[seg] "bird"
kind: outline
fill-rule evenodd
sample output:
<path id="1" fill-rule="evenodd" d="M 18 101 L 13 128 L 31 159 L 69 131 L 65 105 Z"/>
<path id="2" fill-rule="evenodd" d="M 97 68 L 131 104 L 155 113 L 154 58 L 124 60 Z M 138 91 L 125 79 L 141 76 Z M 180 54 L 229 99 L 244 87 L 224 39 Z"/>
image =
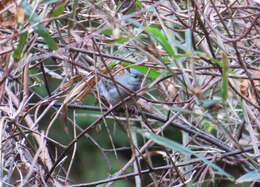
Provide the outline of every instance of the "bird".
<path id="1" fill-rule="evenodd" d="M 115 105 L 123 99 L 127 97 L 131 93 L 121 86 L 119 84 L 115 85 L 116 83 L 117 82 L 121 84 L 130 90 L 135 92 L 135 91 L 139 90 L 144 76 L 142 73 L 136 70 L 131 68 L 128 72 L 128 70 L 125 70 L 123 74 L 118 74 L 114 76 L 114 78 L 115 82 L 114 82 L 110 80 L 99 80 L 97 84 L 98 89 L 101 94 L 111 106 Z"/>

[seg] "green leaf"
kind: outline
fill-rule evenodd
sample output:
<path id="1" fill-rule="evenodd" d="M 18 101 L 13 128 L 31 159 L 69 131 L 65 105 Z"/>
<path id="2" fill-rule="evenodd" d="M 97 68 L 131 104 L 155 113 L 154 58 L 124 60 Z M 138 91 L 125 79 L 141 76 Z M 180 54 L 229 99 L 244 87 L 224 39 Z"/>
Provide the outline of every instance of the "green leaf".
<path id="1" fill-rule="evenodd" d="M 151 68 L 149 73 L 147 77 L 150 78 L 155 79 L 159 77 L 161 73 L 159 72 L 155 69 Z M 147 72 L 149 68 L 144 66 L 133 66 L 133 69 L 135 69 L 139 71 L 145 75 Z"/>
<path id="2" fill-rule="evenodd" d="M 128 41 L 130 39 L 128 38 L 120 38 L 122 39 L 115 40 L 110 43 L 115 43 L 122 44 Z"/>
<path id="3" fill-rule="evenodd" d="M 212 61 L 218 65 L 220 66 L 218 67 L 223 67 L 223 64 L 221 63 L 222 62 L 212 57 L 210 57 L 211 62 Z"/>
<path id="4" fill-rule="evenodd" d="M 215 128 L 211 120 L 206 119 L 208 118 L 203 118 L 201 121 L 201 125 L 208 131 L 212 133 L 214 132 L 212 131 L 216 129 Z"/>
<path id="5" fill-rule="evenodd" d="M 198 57 L 208 58 L 209 59 L 213 62 L 217 64 L 219 67 L 223 67 L 223 66 L 222 62 L 212 57 L 210 57 L 204 54 L 199 54 Z"/>
<path id="6" fill-rule="evenodd" d="M 53 39 L 52 38 L 48 31 L 46 27 L 45 27 L 41 24 L 39 25 L 35 28 L 35 32 L 39 34 L 42 38 L 43 37 L 44 40 L 50 49 L 55 50 L 57 49 L 57 46 L 55 40 Z"/>
<path id="7" fill-rule="evenodd" d="M 253 171 L 249 172 L 244 175 L 240 177 L 236 180 L 236 183 L 253 182 L 253 181 L 260 180 L 260 175 L 259 171 Z"/>
<path id="8" fill-rule="evenodd" d="M 112 62 L 111 65 L 108 66 L 109 69 L 111 69 L 115 66 L 121 62 Z"/>
<path id="9" fill-rule="evenodd" d="M 136 3 L 138 7 L 142 10 L 143 8 L 143 6 L 141 2 L 139 1 L 141 0 L 136 0 Z"/>
<path id="10" fill-rule="evenodd" d="M 20 37 L 18 45 L 16 49 L 17 50 L 15 50 L 13 55 L 16 60 L 19 60 L 21 57 L 22 51 L 27 39 L 28 33 L 29 32 L 24 32 L 26 33 L 22 33 Z"/>
<path id="11" fill-rule="evenodd" d="M 131 64 L 131 68 L 135 69 L 140 72 L 144 74 L 145 75 L 150 68 L 150 71 L 147 77 L 150 78 L 155 79 L 159 77 L 160 76 L 160 72 L 159 72 L 155 69 L 144 66 L 136 65 L 132 66 L 134 65 L 131 63 L 126 62 L 122 61 L 120 62 L 115 62 L 111 63 L 111 65 L 107 68 L 111 69 L 115 66 L 120 63 L 121 64 L 125 65 L 126 66 L 130 66 Z"/>
<path id="12" fill-rule="evenodd" d="M 222 53 L 223 64 L 222 71 L 222 99 L 223 103 L 225 103 L 228 97 L 228 62 L 226 54 L 223 51 Z"/>
<path id="13" fill-rule="evenodd" d="M 118 11 L 122 5 L 122 2 L 119 0 L 117 4 L 116 10 Z"/>
<path id="14" fill-rule="evenodd" d="M 131 68 L 135 69 L 144 74 L 145 75 L 149 70 L 150 68 L 150 71 L 147 77 L 150 78 L 155 79 L 159 77 L 161 73 L 156 70 L 157 69 L 147 67 L 145 66 L 135 65 L 137 66 L 132 66 L 133 64 L 123 61 L 121 62 L 120 63 L 126 66 L 130 66 L 131 64 Z"/>
<path id="15" fill-rule="evenodd" d="M 57 7 L 56 7 L 54 12 L 52 13 L 51 17 L 57 17 L 61 15 L 62 14 L 63 14 L 65 7 L 64 8 L 64 3 L 61 4 Z"/>
<path id="16" fill-rule="evenodd" d="M 107 30 L 103 30 L 102 33 L 103 34 L 107 36 L 111 36 L 113 32 L 113 30 L 111 29 L 105 29 Z"/>
<path id="17" fill-rule="evenodd" d="M 163 59 L 164 62 L 167 63 L 171 62 L 169 58 L 167 57 L 169 56 L 164 56 Z"/>
<path id="18" fill-rule="evenodd" d="M 174 51 L 170 44 L 167 40 L 164 34 L 162 34 L 158 28 L 154 27 L 147 27 L 146 29 L 145 27 L 145 32 L 150 33 L 154 35 L 156 39 L 167 53 L 172 57 L 176 58 L 175 52 Z"/>
<path id="19" fill-rule="evenodd" d="M 186 155 L 191 156 L 191 155 L 195 156 L 200 159 L 208 165 L 213 168 L 217 170 L 220 174 L 225 176 L 233 180 L 233 177 L 227 173 L 225 171 L 215 164 L 211 162 L 204 157 L 191 150 L 176 142 L 167 138 L 150 133 L 142 129 L 136 129 L 137 132 L 143 136 L 147 138 L 152 140 L 158 144 L 164 146 L 173 150 L 174 151 L 178 151 Z"/>
<path id="20" fill-rule="evenodd" d="M 24 9 L 26 18 L 29 19 L 29 23 L 32 25 L 36 24 L 37 25 L 33 27 L 34 31 L 40 35 L 44 40 L 50 49 L 55 50 L 57 49 L 57 46 L 55 41 L 51 36 L 48 31 L 48 30 L 44 25 L 40 24 L 37 23 L 41 22 L 41 18 L 34 13 L 33 15 L 33 10 L 31 6 L 26 2 L 28 1 L 22 1 L 21 6 Z"/>

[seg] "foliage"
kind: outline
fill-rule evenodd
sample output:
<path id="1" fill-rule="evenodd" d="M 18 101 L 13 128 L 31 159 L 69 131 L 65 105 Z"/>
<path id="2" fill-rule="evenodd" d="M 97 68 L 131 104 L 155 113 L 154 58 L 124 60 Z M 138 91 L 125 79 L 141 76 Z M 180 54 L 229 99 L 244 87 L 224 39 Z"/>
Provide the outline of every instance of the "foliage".
<path id="1" fill-rule="evenodd" d="M 53 0 L 37 1 L 16 1 L 0 1 L 0 35 L 1 41 L 0 50 L 0 96 L 1 162 L 0 173 L 1 183 L 5 186 L 49 186 L 72 185 L 93 186 L 97 185 L 120 186 L 179 186 L 206 186 L 259 185 L 259 146 L 258 140 L 260 125 L 260 66 L 259 34 L 260 24 L 259 3 L 255 1 L 235 1 L 231 3 L 227 1 L 145 1 L 141 0 L 131 1 L 121 0 L 91 1 L 80 0 L 62 1 Z M 106 79 L 116 83 L 114 76 L 129 71 L 130 67 L 145 75 L 140 89 L 135 92 L 125 89 L 130 95 L 113 106 L 109 106 L 97 89 L 98 80 Z M 126 86 L 117 84 L 122 90 Z"/>

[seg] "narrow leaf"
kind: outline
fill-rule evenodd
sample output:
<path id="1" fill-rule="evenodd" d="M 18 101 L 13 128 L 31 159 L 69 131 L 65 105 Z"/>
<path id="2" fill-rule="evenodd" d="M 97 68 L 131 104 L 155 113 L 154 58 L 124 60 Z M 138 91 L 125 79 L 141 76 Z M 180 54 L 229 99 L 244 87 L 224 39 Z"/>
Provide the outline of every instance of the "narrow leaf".
<path id="1" fill-rule="evenodd" d="M 119 0 L 117 3 L 116 11 L 117 9 L 117 11 L 121 8 L 122 4 L 121 0 Z"/>
<path id="2" fill-rule="evenodd" d="M 186 52 L 188 49 L 188 52 L 191 52 L 192 50 L 192 38 L 191 31 L 189 28 L 185 33 L 186 48 Z"/>
<path id="3" fill-rule="evenodd" d="M 244 175 L 240 177 L 236 180 L 236 183 L 253 182 L 253 181 L 260 180 L 260 175 L 259 171 L 253 171 L 249 172 Z"/>
<path id="4" fill-rule="evenodd" d="M 36 24 L 36 25 L 37 26 L 33 27 L 34 31 L 40 35 L 44 40 L 50 49 L 55 50 L 57 49 L 57 46 L 55 41 L 51 36 L 48 31 L 48 30 L 44 25 L 40 24 L 37 25 L 37 23 L 41 22 L 41 21 L 40 17 L 35 14 L 32 15 L 33 11 L 32 7 L 30 5 L 27 1 L 22 1 L 21 6 L 24 9 L 26 18 L 29 19 L 29 22 L 31 25 Z"/>
<path id="5" fill-rule="evenodd" d="M 42 5 L 46 5 L 57 2 L 59 0 L 43 0 L 45 1 L 41 1 L 40 4 Z"/>
<path id="6" fill-rule="evenodd" d="M 41 24 L 39 25 L 35 28 L 35 32 L 39 34 L 42 38 L 43 37 L 44 40 L 50 49 L 55 50 L 57 49 L 57 46 L 55 40 L 53 39 L 52 38 L 48 31 L 46 27 L 45 27 Z"/>
<path id="7" fill-rule="evenodd" d="M 154 68 L 148 68 L 150 67 L 135 65 L 137 66 L 132 66 L 133 64 L 126 62 L 123 61 L 120 63 L 126 66 L 130 66 L 131 64 L 131 68 L 135 69 L 139 71 L 144 74 L 146 74 L 149 70 L 150 69 L 150 71 L 147 77 L 150 78 L 155 79 L 159 77 L 161 73 L 155 69 Z"/>
<path id="8" fill-rule="evenodd" d="M 26 32 L 24 33 L 22 33 L 20 37 L 18 45 L 15 51 L 14 50 L 14 54 L 13 54 L 15 59 L 19 60 L 21 57 L 22 51 L 27 39 L 28 33 Z"/>
<path id="9" fill-rule="evenodd" d="M 225 103 L 228 97 L 228 62 L 226 54 L 223 51 L 222 56 L 223 60 L 222 75 L 222 99 L 223 103 Z"/>
<path id="10" fill-rule="evenodd" d="M 101 33 L 107 36 L 111 36 L 113 34 L 113 30 L 111 29 L 106 29 L 101 32 Z"/>
<path id="11" fill-rule="evenodd" d="M 150 33 L 154 35 L 156 39 L 167 53 L 171 56 L 175 58 L 176 56 L 174 51 L 170 44 L 166 38 L 164 34 L 162 34 L 158 28 L 154 27 L 147 27 L 146 29 L 145 27 L 145 32 Z"/>
<path id="12" fill-rule="evenodd" d="M 64 3 L 60 4 L 60 5 L 56 7 L 51 16 L 52 17 L 57 17 L 63 14 L 65 7 L 64 8 Z"/>
<path id="13" fill-rule="evenodd" d="M 209 59 L 213 62 L 217 64 L 219 67 L 223 67 L 223 66 L 222 62 L 212 57 L 210 57 L 204 54 L 199 54 L 198 57 L 201 57 Z"/>
<path id="14" fill-rule="evenodd" d="M 143 8 L 143 6 L 141 2 L 139 1 L 141 0 L 136 0 L 136 3 L 138 7 L 142 10 Z"/>
<path id="15" fill-rule="evenodd" d="M 204 157 L 201 156 L 195 152 L 174 141 L 164 137 L 153 134 L 141 129 L 137 129 L 135 130 L 143 136 L 154 141 L 156 143 L 171 149 L 175 151 L 178 151 L 189 156 L 193 155 L 200 159 L 204 162 L 211 167 L 215 169 L 221 174 L 231 179 L 232 177 L 232 176 L 225 172 L 225 171 L 215 164 L 211 162 Z"/>
<path id="16" fill-rule="evenodd" d="M 130 39 L 126 38 L 122 38 L 117 40 L 112 41 L 112 43 L 122 44 L 128 41 Z"/>

